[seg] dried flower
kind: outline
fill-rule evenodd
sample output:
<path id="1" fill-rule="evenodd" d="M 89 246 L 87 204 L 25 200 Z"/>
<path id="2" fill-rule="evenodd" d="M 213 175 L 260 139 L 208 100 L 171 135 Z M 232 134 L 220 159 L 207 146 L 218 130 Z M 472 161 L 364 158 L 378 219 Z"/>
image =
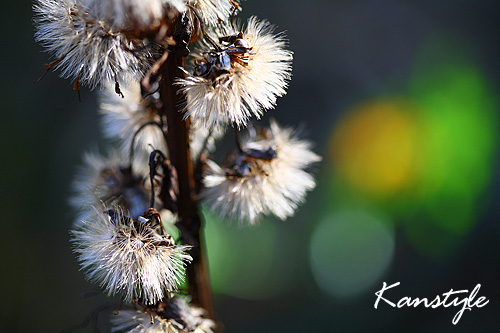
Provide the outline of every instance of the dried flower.
<path id="1" fill-rule="evenodd" d="M 233 26 L 233 17 L 241 8 L 236 0 L 34 0 L 36 39 L 56 60 L 46 66 L 47 70 L 59 69 L 61 77 L 74 79 L 74 89 L 79 91 L 81 83 L 92 88 L 103 86 L 100 107 L 105 135 L 121 143 L 107 157 L 94 153 L 85 155 L 85 164 L 73 184 L 75 193 L 70 202 L 80 213 L 70 236 L 74 251 L 87 278 L 101 287 L 108 296 L 120 294 L 123 302 L 135 303 L 113 318 L 113 331 L 191 333 L 206 333 L 215 331 L 210 297 L 202 297 L 197 300 L 210 314 L 176 295 L 188 262 L 189 292 L 194 297 L 209 293 L 210 285 L 204 274 L 204 252 L 198 241 L 203 238 L 197 206 L 199 197 L 222 217 L 255 224 L 263 215 L 272 214 L 282 219 L 292 215 L 309 190 L 315 188 L 315 180 L 305 170 L 321 158 L 311 151 L 311 143 L 302 140 L 290 129 L 285 129 L 272 122 L 270 128 L 250 132 L 246 137 L 238 136 L 238 151 L 225 159 L 224 169 L 208 158 L 216 140 L 229 125 L 241 128 L 253 117 L 260 118 L 265 111 L 275 106 L 277 97 L 284 96 L 291 74 L 292 51 L 287 50 L 284 34 L 275 34 L 273 26 L 254 17 L 249 19 L 245 28 Z M 193 67 L 188 74 L 184 66 L 184 59 L 195 41 L 200 41 Z M 172 235 L 194 245 L 176 245 Z M 150 93 L 142 96 L 140 83 Z"/>
<path id="2" fill-rule="evenodd" d="M 241 222 L 246 221 L 254 225 L 262 215 L 273 214 L 283 220 L 292 215 L 298 206 L 304 201 L 306 192 L 315 188 L 315 182 L 312 176 L 304 170 L 313 163 L 320 161 L 320 157 L 311 151 L 311 143 L 299 139 L 291 129 L 281 128 L 273 120 L 269 129 L 261 130 L 257 136 L 244 138 L 241 147 L 241 152 L 229 156 L 226 170 L 222 168 L 213 161 L 208 161 L 208 168 L 204 181 L 205 188 L 201 195 L 207 206 L 214 212 L 218 212 L 221 218 L 236 219 Z"/>
<path id="3" fill-rule="evenodd" d="M 55 69 L 61 69 L 61 77 L 78 80 L 74 83 L 81 83 L 93 88 L 102 82 L 115 80 L 119 78 L 126 80 L 133 78 L 140 78 L 152 63 L 159 50 L 159 45 L 140 40 L 131 39 L 121 32 L 114 30 L 111 23 L 106 21 L 101 6 L 91 4 L 91 1 L 79 0 L 36 0 L 34 7 L 36 28 L 35 39 L 51 53 L 55 56 L 56 61 L 51 64 Z"/>
<path id="4" fill-rule="evenodd" d="M 223 36 L 218 38 L 222 45 L 218 50 L 214 48 L 202 53 L 203 57 L 196 60 L 195 65 L 194 75 L 187 74 L 187 78 L 177 80 L 188 100 L 185 109 L 185 117 L 190 117 L 196 123 L 201 123 L 208 127 L 220 128 L 228 124 L 234 124 L 239 127 L 246 125 L 247 119 L 253 115 L 260 118 L 264 110 L 274 107 L 277 97 L 284 95 L 286 86 L 291 74 L 292 52 L 285 49 L 285 40 L 283 34 L 273 35 L 273 27 L 266 21 L 259 21 L 253 16 L 248 22 L 247 28 L 242 34 L 230 27 L 224 28 Z"/>
<path id="5" fill-rule="evenodd" d="M 157 230 L 161 222 L 150 217 L 140 217 L 135 220 L 123 214 L 119 206 L 109 210 L 97 208 L 94 218 L 83 222 L 80 229 L 72 232 L 72 238 L 82 269 L 86 271 L 88 279 L 99 284 L 110 295 L 121 293 L 125 302 L 138 301 L 144 304 L 154 304 L 167 296 L 169 292 L 177 290 L 178 285 L 182 283 L 184 279 L 183 275 L 185 263 L 192 260 L 191 256 L 185 253 L 191 246 L 177 246 L 170 236 L 160 234 Z"/>
<path id="6" fill-rule="evenodd" d="M 203 309 L 191 306 L 187 303 L 185 299 L 178 297 L 174 297 L 168 300 L 166 304 L 162 304 L 164 307 L 163 311 L 157 312 L 153 317 L 154 322 L 151 321 L 151 314 L 138 310 L 121 310 L 118 315 L 112 317 L 112 332 L 156 333 L 209 333 L 214 331 L 215 324 L 212 320 L 204 318 L 205 312 Z"/>

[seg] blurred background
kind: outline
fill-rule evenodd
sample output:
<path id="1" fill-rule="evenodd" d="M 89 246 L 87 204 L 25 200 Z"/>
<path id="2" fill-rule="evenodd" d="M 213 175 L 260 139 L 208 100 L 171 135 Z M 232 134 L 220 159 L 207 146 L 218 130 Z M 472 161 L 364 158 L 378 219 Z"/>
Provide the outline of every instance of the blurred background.
<path id="1" fill-rule="evenodd" d="M 319 184 L 295 216 L 284 222 L 268 219 L 255 228 L 228 226 L 207 215 L 207 238 L 212 281 L 218 315 L 230 332 L 443 332 L 500 331 L 500 167 L 499 163 L 500 3 L 496 0 L 460 1 L 348 0 L 330 1 L 244 0 L 242 18 L 256 15 L 278 25 L 278 31 L 286 31 L 295 54 L 293 76 L 287 96 L 278 100 L 278 108 L 266 114 L 284 125 L 300 125 L 305 136 L 315 142 L 315 151 L 325 158 L 313 171 Z M 3 265 L 0 276 L 3 300 L 0 313 L 3 332 L 55 332 L 79 323 L 97 306 L 107 301 L 105 297 L 82 298 L 82 294 L 93 289 L 81 272 L 70 248 L 68 231 L 74 218 L 67 204 L 71 180 L 84 151 L 102 144 L 97 113 L 96 94 L 84 89 L 80 104 L 70 82 L 50 73 L 37 85 L 32 84 L 44 71 L 43 65 L 50 59 L 33 40 L 31 2 L 4 1 L 2 5 L 1 102 L 1 201 L 3 215 L 1 249 Z M 375 292 L 381 289 L 383 282 L 402 284 L 387 294 L 393 301 L 405 296 L 432 298 L 449 290 L 472 289 L 480 282 L 480 295 L 491 300 L 486 307 L 465 312 L 456 327 L 450 322 L 459 308 L 412 308 L 394 309 L 382 303 L 374 310 Z M 106 329 L 109 313 L 100 314 L 100 324 Z"/>

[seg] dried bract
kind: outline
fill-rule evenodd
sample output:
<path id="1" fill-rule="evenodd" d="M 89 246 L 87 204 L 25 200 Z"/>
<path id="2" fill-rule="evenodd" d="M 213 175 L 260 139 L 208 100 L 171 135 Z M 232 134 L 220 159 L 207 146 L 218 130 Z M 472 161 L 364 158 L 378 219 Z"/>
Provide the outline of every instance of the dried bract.
<path id="1" fill-rule="evenodd" d="M 151 314 L 138 310 L 123 310 L 111 319 L 113 325 L 112 332 L 156 333 L 209 333 L 214 332 L 215 324 L 211 319 L 204 318 L 205 312 L 203 309 L 191 306 L 182 298 L 178 297 L 174 297 L 164 304 L 160 304 L 164 310 L 156 312 L 153 316 L 154 323 L 151 320 Z"/>

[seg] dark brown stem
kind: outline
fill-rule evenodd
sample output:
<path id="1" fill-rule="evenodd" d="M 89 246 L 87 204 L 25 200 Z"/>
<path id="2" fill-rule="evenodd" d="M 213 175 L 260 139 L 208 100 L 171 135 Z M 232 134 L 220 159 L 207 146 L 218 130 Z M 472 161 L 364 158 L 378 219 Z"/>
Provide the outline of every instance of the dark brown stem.
<path id="1" fill-rule="evenodd" d="M 184 64 L 185 47 L 179 45 L 171 47 L 165 63 L 160 70 L 161 78 L 161 86 L 160 93 L 163 104 L 161 112 L 167 117 L 167 135 L 170 161 L 177 171 L 179 191 L 178 200 L 178 214 L 179 220 L 178 225 L 181 230 L 183 242 L 192 246 L 191 255 L 193 259 L 192 263 L 187 266 L 187 274 L 189 285 L 189 290 L 193 304 L 200 306 L 206 310 L 210 318 L 215 319 L 212 297 L 208 276 L 208 271 L 205 254 L 205 250 L 201 234 L 202 223 L 198 208 L 195 187 L 194 167 L 190 156 L 189 141 L 189 120 L 183 120 L 183 114 L 180 109 L 185 102 L 185 96 L 179 92 L 179 87 L 174 84 L 175 79 L 184 77 L 184 72 L 180 69 Z"/>
<path id="2" fill-rule="evenodd" d="M 165 159 L 163 154 L 162 152 L 158 150 L 154 150 L 150 155 L 149 160 L 149 173 L 151 189 L 150 206 L 150 208 L 154 208 L 155 204 L 155 189 L 154 191 L 155 185 L 154 178 L 156 174 L 156 170 L 159 164 L 163 164 Z"/>
<path id="3" fill-rule="evenodd" d="M 135 142 L 139 133 L 145 128 L 149 126 L 156 126 L 160 129 L 163 134 L 166 143 L 167 138 L 164 132 L 162 125 L 155 121 L 150 121 L 142 125 L 137 129 L 132 138 L 129 150 L 129 167 L 131 171 L 133 166 L 134 154 Z"/>

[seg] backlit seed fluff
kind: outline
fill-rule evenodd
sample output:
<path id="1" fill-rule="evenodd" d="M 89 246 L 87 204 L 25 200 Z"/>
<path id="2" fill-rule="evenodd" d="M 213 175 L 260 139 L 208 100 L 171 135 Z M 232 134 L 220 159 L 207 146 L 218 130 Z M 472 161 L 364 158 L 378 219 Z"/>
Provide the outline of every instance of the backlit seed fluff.
<path id="1" fill-rule="evenodd" d="M 206 24 L 214 26 L 227 19 L 231 14 L 234 7 L 233 3 L 229 0 L 126 0 L 87 0 L 102 8 L 103 14 L 115 28 L 122 28 L 133 27 L 146 30 L 157 28 L 162 22 L 163 18 L 173 19 L 175 14 L 184 12 L 188 4 L 197 10 Z M 190 19 L 194 19 L 193 14 Z"/>
<path id="2" fill-rule="evenodd" d="M 101 4 L 105 11 L 105 16 L 112 22 L 115 27 L 122 27 L 124 28 L 132 26 L 141 29 L 145 29 L 154 28 L 159 26 L 162 19 L 170 14 L 173 16 L 175 14 L 170 12 L 172 8 L 179 12 L 183 12 L 186 8 L 184 0 L 90 0 Z"/>
<path id="3" fill-rule="evenodd" d="M 205 313 L 203 309 L 191 306 L 183 299 L 176 296 L 168 300 L 165 311 L 163 311 L 163 315 L 157 314 L 153 315 L 154 323 L 151 322 L 151 317 L 149 313 L 145 313 L 139 310 L 122 310 L 117 315 L 113 315 L 111 319 L 113 327 L 112 332 L 154 333 L 209 333 L 214 332 L 215 324 L 212 320 L 203 317 Z"/>
<path id="4" fill-rule="evenodd" d="M 144 178 L 131 173 L 132 172 L 127 166 L 127 161 L 122 159 L 118 152 L 115 151 L 110 153 L 107 157 L 94 152 L 85 154 L 83 166 L 78 171 L 73 182 L 73 195 L 70 199 L 70 202 L 77 212 L 77 218 L 75 222 L 75 227 L 95 213 L 94 206 L 115 204 L 120 205 L 131 217 L 136 218 L 144 212 L 149 206 L 150 192 L 144 185 Z"/>
<path id="5" fill-rule="evenodd" d="M 185 264 L 193 259 L 185 252 L 190 246 L 177 246 L 169 235 L 160 235 L 156 226 L 149 220 L 143 217 L 133 220 L 124 215 L 119 207 L 109 210 L 98 208 L 93 218 L 83 222 L 80 228 L 72 233 L 72 241 L 82 268 L 86 273 L 89 280 L 98 284 L 106 291 L 108 295 L 121 294 L 124 302 L 129 302 L 137 300 L 145 304 L 153 304 L 168 296 L 169 291 L 175 291 L 184 279 L 183 275 Z"/>
<path id="6" fill-rule="evenodd" d="M 190 130 L 190 150 L 192 159 L 196 161 L 199 157 L 204 151 L 209 152 L 214 152 L 216 148 L 216 140 L 220 139 L 224 135 L 224 131 L 221 129 L 214 129 L 210 130 L 198 124 L 193 124 L 192 122 Z"/>
<path id="7" fill-rule="evenodd" d="M 120 88 L 123 94 L 123 98 L 115 93 L 115 89 L 113 84 L 106 85 L 106 89 L 101 91 L 99 112 L 102 116 L 102 129 L 106 137 L 120 140 L 120 148 L 123 156 L 129 156 L 133 138 L 137 131 L 144 125 L 152 122 L 161 123 L 161 119 L 157 110 L 157 104 L 159 101 L 159 92 L 144 98 L 141 95 L 140 83 L 136 81 L 120 84 Z M 143 162 L 148 160 L 149 153 L 154 149 L 158 149 L 167 154 L 167 145 L 161 129 L 156 125 L 146 125 L 136 136 L 134 146 L 134 153 Z M 139 151 L 145 151 L 142 155 Z"/>
<path id="8" fill-rule="evenodd" d="M 124 96 L 123 98 L 115 93 L 114 85 L 110 84 L 101 92 L 100 105 L 99 111 L 102 116 L 102 128 L 106 137 L 120 140 L 121 150 L 123 156 L 128 156 L 130 153 L 130 149 L 133 137 L 142 125 L 152 122 L 161 123 L 161 119 L 156 108 L 159 97 L 159 92 L 144 98 L 141 95 L 140 83 L 135 81 L 119 84 Z M 168 155 L 168 150 L 165 139 L 159 127 L 155 125 L 148 125 L 141 130 L 137 135 L 135 139 L 134 150 L 134 166 L 143 171 L 147 164 L 141 163 L 148 160 L 149 153 L 154 149 L 158 149 Z M 215 140 L 222 136 L 223 132 L 219 130 L 214 130 L 210 131 L 202 126 L 197 126 L 192 124 L 190 134 L 191 156 L 195 161 L 204 147 L 210 151 L 215 150 Z M 139 168 L 142 164 L 143 168 Z"/>
<path id="9" fill-rule="evenodd" d="M 213 39 L 218 40 L 221 36 L 221 50 L 209 49 L 199 50 L 201 58 L 195 59 L 195 67 L 193 75 L 188 73 L 186 78 L 177 81 L 186 95 L 185 117 L 190 117 L 196 123 L 200 123 L 209 128 L 213 127 L 217 128 L 224 127 L 229 124 L 239 127 L 245 126 L 249 118 L 253 116 L 260 118 L 264 111 L 275 106 L 277 97 L 283 96 L 291 75 L 292 52 L 286 49 L 286 42 L 283 34 L 273 34 L 273 27 L 266 21 L 259 21 L 253 16 L 248 22 L 246 29 L 242 33 L 242 38 L 229 38 L 237 35 L 238 31 L 228 26 Z"/>
<path id="10" fill-rule="evenodd" d="M 204 23 L 210 26 L 216 26 L 220 25 L 220 22 L 226 21 L 230 17 L 234 10 L 240 9 L 239 4 L 237 9 L 234 4 L 238 1 L 224 0 L 187 0 L 187 3 L 198 11 L 201 16 Z M 193 21 L 194 19 L 193 15 L 192 17 Z"/>
<path id="11" fill-rule="evenodd" d="M 127 80 L 131 78 L 140 78 L 152 63 L 159 50 L 157 45 L 126 37 L 124 33 L 114 30 L 111 23 L 105 20 L 101 7 L 88 0 L 36 0 L 34 6 L 35 16 L 34 20 L 37 30 L 34 38 L 55 57 L 55 69 L 61 69 L 61 77 L 76 79 L 80 83 L 93 88 L 102 82 L 113 81 L 117 78 Z"/>
<path id="12" fill-rule="evenodd" d="M 306 192 L 312 190 L 315 186 L 315 182 L 312 176 L 305 170 L 312 164 L 321 160 L 319 156 L 312 152 L 310 142 L 299 139 L 292 129 L 279 127 L 273 120 L 269 129 L 260 130 L 257 136 L 243 138 L 242 147 L 243 152 L 237 154 L 231 158 L 224 169 L 212 161 L 208 161 L 208 167 L 204 181 L 204 188 L 201 195 L 206 206 L 212 211 L 219 214 L 220 218 L 255 224 L 264 215 L 272 214 L 283 220 L 292 215 L 300 204 L 305 200 Z"/>

